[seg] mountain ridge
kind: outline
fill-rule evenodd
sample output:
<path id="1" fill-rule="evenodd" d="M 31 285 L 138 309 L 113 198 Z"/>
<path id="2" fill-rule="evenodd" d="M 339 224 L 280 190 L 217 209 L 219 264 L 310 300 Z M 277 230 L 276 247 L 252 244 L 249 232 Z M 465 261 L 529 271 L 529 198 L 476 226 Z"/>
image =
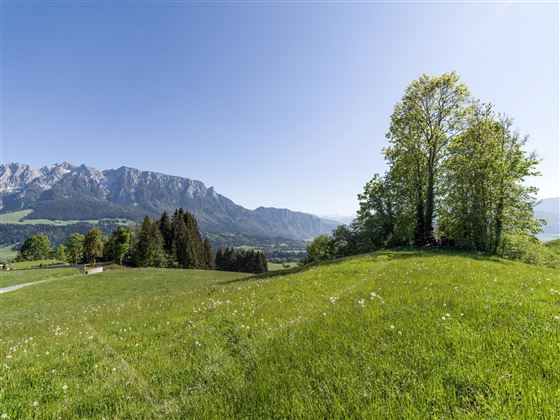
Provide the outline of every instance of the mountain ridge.
<path id="1" fill-rule="evenodd" d="M 37 168 L 23 163 L 0 164 L 0 214 L 29 208 L 34 211 L 26 218 L 37 218 L 67 220 L 77 220 L 111 218 L 125 218 L 137 221 L 145 215 L 157 217 L 164 211 L 172 212 L 175 208 L 182 207 L 195 214 L 203 231 L 209 233 L 240 233 L 270 237 L 284 237 L 290 239 L 305 239 L 324 233 L 329 233 L 338 223 L 311 214 L 284 209 L 262 206 L 252 210 L 246 209 L 197 180 L 124 166 L 101 171 L 83 164 L 78 166 L 63 162 Z"/>

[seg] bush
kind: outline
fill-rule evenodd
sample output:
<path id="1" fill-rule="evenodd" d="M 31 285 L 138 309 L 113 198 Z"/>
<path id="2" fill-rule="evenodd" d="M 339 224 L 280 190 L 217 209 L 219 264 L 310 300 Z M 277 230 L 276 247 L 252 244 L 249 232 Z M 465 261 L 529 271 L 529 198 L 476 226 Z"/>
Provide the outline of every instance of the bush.
<path id="1" fill-rule="evenodd" d="M 548 247 L 542 244 L 539 240 L 532 236 L 526 235 L 505 234 L 502 238 L 497 251 L 498 255 L 504 258 L 512 260 L 517 260 L 528 263 L 540 265 L 553 268 L 560 268 L 560 255 L 554 251 L 552 247 Z"/>

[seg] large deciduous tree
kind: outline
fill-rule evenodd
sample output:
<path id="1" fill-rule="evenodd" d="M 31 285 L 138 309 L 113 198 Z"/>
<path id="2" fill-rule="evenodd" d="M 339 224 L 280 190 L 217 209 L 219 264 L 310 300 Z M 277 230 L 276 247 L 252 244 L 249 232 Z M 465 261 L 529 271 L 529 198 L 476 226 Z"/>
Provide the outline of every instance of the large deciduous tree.
<path id="1" fill-rule="evenodd" d="M 117 230 L 113 232 L 112 237 L 113 254 L 113 258 L 118 261 L 120 265 L 122 265 L 123 259 L 129 251 L 131 246 L 131 234 L 129 229 L 121 226 Z"/>
<path id="2" fill-rule="evenodd" d="M 449 142 L 460 134 L 464 125 L 464 119 L 467 109 L 466 105 L 470 93 L 455 72 L 436 76 L 423 75 L 408 86 L 402 99 L 396 104 L 391 119 L 390 128 L 387 135 L 390 145 L 385 151 L 385 157 L 391 167 L 392 177 L 406 188 L 401 192 L 411 200 L 415 221 L 414 240 L 420 245 L 428 242 L 433 235 L 436 210 L 436 191 L 439 185 L 441 164 L 447 155 Z"/>
<path id="3" fill-rule="evenodd" d="M 50 258 L 52 254 L 52 247 L 49 239 L 46 234 L 42 233 L 38 233 L 33 235 L 26 239 L 20 250 L 19 259 L 28 260 L 38 260 Z"/>
<path id="4" fill-rule="evenodd" d="M 73 233 L 68 236 L 66 247 L 67 248 L 66 252 L 69 263 L 70 262 L 77 264 L 81 261 L 84 256 L 84 244 L 85 238 L 83 234 L 77 233 Z"/>
<path id="5" fill-rule="evenodd" d="M 451 142 L 449 148 L 449 156 L 444 165 L 444 184 L 442 206 L 438 229 L 443 234 L 455 239 L 459 245 L 469 248 L 495 252 L 504 232 L 513 233 L 537 232 L 539 222 L 533 221 L 533 210 L 535 189 L 522 183 L 525 177 L 536 174 L 534 167 L 538 162 L 534 153 L 528 153 L 523 150 L 527 138 L 522 138 L 510 129 L 512 124 L 510 119 L 496 115 L 491 105 L 474 102 L 466 130 Z"/>
<path id="6" fill-rule="evenodd" d="M 84 241 L 84 255 L 85 261 L 95 264 L 97 258 L 101 257 L 103 254 L 103 240 L 101 230 L 97 227 L 89 230 L 85 236 Z"/>

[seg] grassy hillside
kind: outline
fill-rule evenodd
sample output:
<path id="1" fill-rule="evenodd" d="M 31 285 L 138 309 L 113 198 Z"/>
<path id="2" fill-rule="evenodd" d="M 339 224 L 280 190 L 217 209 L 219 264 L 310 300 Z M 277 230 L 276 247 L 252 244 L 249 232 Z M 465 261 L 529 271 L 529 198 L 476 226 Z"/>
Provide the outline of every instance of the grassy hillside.
<path id="1" fill-rule="evenodd" d="M 15 259 L 18 253 L 18 248 L 17 244 L 9 244 L 11 245 L 6 245 L 0 246 L 0 261 L 5 261 Z"/>
<path id="2" fill-rule="evenodd" d="M 32 282 L 36 281 L 56 279 L 63 277 L 80 275 L 80 271 L 73 267 L 66 267 L 50 268 L 26 270 L 18 269 L 7 271 L 0 271 L 0 288 L 20 284 Z"/>
<path id="3" fill-rule="evenodd" d="M 38 225 L 44 225 L 65 226 L 80 223 L 98 224 L 99 220 L 94 219 L 88 220 L 58 220 L 25 218 L 33 213 L 33 209 L 28 209 L 7 213 L 0 215 L 0 221 L 4 224 L 15 224 Z M 134 222 L 124 219 L 102 219 L 100 220 L 114 221 L 121 225 L 133 225 Z"/>
<path id="4" fill-rule="evenodd" d="M 560 416 L 560 271 L 468 254 L 395 252 L 354 258 L 284 276 L 231 282 L 240 274 L 183 270 L 140 269 L 111 272 L 89 277 L 71 277 L 2 295 L 0 354 L 6 364 L 1 372 L 1 410 L 12 418 L 48 417 L 166 418 L 219 417 L 415 417 L 426 418 L 476 415 L 497 418 L 556 418 Z"/>

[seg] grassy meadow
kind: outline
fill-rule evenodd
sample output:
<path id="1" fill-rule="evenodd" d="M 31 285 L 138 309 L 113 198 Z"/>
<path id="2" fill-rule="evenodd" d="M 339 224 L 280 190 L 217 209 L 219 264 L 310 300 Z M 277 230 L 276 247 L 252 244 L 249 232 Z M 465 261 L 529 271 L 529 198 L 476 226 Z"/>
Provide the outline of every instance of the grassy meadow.
<path id="1" fill-rule="evenodd" d="M 92 276 L 72 276 L 2 295 L 0 354 L 4 363 L 0 376 L 0 413 L 12 418 L 193 418 L 339 417 L 440 418 L 477 416 L 495 418 L 559 418 L 560 410 L 560 271 L 466 253 L 402 251 L 380 253 L 346 259 L 292 274 L 240 280 L 241 273 L 169 269 L 139 269 L 119 270 Z"/>
<path id="2" fill-rule="evenodd" d="M 36 281 L 56 279 L 64 277 L 81 275 L 79 270 L 73 267 L 67 266 L 69 267 L 62 267 L 38 269 L 21 270 L 0 271 L 0 288 L 20 284 L 32 282 Z M 4 308 L 2 308 L 2 312 Z"/>
<path id="3" fill-rule="evenodd" d="M 65 226 L 80 223 L 98 224 L 102 220 L 117 220 L 122 225 L 133 225 L 134 222 L 124 219 L 103 219 L 73 220 L 62 220 L 40 219 L 24 219 L 33 212 L 32 208 L 8 213 L 0 215 L 0 222 L 4 224 L 17 224 L 40 225 L 44 225 Z"/>
<path id="4" fill-rule="evenodd" d="M 283 270 L 285 269 L 294 268 L 299 266 L 299 264 L 300 263 L 296 262 L 276 263 L 268 262 L 268 270 L 271 271 Z"/>
<path id="5" fill-rule="evenodd" d="M 18 253 L 18 245 L 16 244 L 8 244 L 10 245 L 6 245 L 0 246 L 0 261 L 5 261 L 15 259 Z"/>

